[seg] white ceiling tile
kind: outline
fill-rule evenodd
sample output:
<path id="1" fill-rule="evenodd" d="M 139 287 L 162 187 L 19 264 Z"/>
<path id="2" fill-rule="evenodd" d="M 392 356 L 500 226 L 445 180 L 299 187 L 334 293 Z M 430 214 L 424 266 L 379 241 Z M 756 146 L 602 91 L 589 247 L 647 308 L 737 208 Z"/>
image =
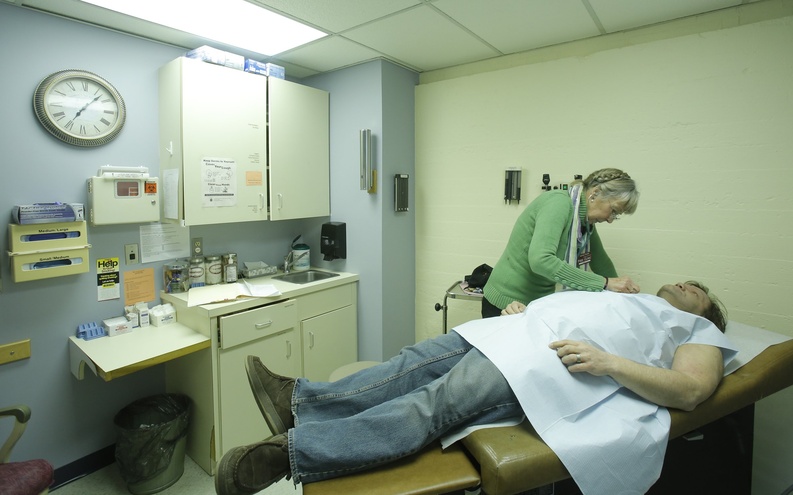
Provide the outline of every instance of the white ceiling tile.
<path id="1" fill-rule="evenodd" d="M 279 55 L 279 59 L 288 62 L 310 68 L 322 72 L 352 65 L 381 57 L 380 53 L 339 36 L 332 36 Z"/>
<path id="2" fill-rule="evenodd" d="M 598 18 L 608 33 L 614 32 L 662 22 L 734 6 L 741 4 L 741 0 L 592 0 L 588 0 Z"/>
<path id="3" fill-rule="evenodd" d="M 458 0 L 438 0 L 432 4 L 503 53 L 507 54 L 594 36 L 601 34 L 581 0 L 467 0 L 463 2 Z"/>
<path id="4" fill-rule="evenodd" d="M 266 6 L 293 17 L 300 19 L 331 32 L 338 33 L 373 20 L 380 18 L 421 3 L 421 0 L 247 0 L 254 3 Z"/>
<path id="5" fill-rule="evenodd" d="M 480 60 L 498 55 L 498 53 L 472 36 L 431 7 L 421 6 L 346 32 L 345 36 L 353 40 L 373 48 L 402 63 L 419 70 L 430 70 Z"/>

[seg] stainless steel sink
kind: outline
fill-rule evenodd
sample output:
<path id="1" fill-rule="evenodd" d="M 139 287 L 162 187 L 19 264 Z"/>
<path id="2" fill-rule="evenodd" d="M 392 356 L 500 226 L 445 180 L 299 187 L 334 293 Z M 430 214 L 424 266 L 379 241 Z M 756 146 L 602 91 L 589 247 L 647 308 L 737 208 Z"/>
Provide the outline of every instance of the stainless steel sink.
<path id="1" fill-rule="evenodd" d="M 298 271 L 284 274 L 272 277 L 274 279 L 296 284 L 304 284 L 322 280 L 337 276 L 340 274 L 314 270 L 307 270 L 305 271 Z"/>

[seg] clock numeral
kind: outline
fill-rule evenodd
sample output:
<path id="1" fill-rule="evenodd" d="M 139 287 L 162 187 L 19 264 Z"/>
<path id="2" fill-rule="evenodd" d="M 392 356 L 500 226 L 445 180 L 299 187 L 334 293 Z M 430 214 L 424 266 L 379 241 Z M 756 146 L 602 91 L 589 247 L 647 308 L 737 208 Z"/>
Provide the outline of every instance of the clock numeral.
<path id="1" fill-rule="evenodd" d="M 111 124 L 112 123 L 103 118 L 99 120 L 101 122 L 107 126 L 110 126 Z"/>
<path id="2" fill-rule="evenodd" d="M 111 115 L 115 115 L 117 113 L 113 110 L 103 110 L 103 113 Z"/>
<path id="3" fill-rule="evenodd" d="M 72 91 L 76 91 L 74 90 L 76 89 L 74 85 L 71 81 L 67 81 L 66 84 Z"/>
<path id="4" fill-rule="evenodd" d="M 80 125 L 80 131 L 79 129 L 80 134 L 84 135 L 86 134 L 86 130 L 84 126 L 82 125 Z"/>
<path id="5" fill-rule="evenodd" d="M 57 112 L 52 114 L 55 119 L 56 117 L 56 120 L 60 120 L 64 118 L 65 116 L 65 112 Z"/>
<path id="6" fill-rule="evenodd" d="M 113 102 L 113 99 L 109 97 L 100 101 L 103 103 Z"/>
<path id="7" fill-rule="evenodd" d="M 65 96 L 67 95 L 63 92 L 56 89 L 54 89 L 53 92 L 54 92 L 61 95 L 61 96 Z"/>
<path id="8" fill-rule="evenodd" d="M 88 85 L 87 81 L 81 81 L 81 83 L 83 91 L 87 92 L 89 88 L 88 89 Z"/>
<path id="9" fill-rule="evenodd" d="M 70 120 L 64 125 L 64 129 L 71 130 L 74 124 L 74 121 Z"/>
<path id="10" fill-rule="evenodd" d="M 94 129 L 95 129 L 97 133 L 101 133 L 101 130 L 95 125 L 94 124 Z"/>

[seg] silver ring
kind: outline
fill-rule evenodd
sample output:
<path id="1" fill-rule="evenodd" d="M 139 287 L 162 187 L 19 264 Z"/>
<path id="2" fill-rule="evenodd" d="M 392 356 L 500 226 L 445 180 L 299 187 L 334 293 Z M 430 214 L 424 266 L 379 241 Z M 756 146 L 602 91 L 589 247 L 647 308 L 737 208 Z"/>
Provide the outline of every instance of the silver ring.
<path id="1" fill-rule="evenodd" d="M 576 363 L 578 364 L 582 363 L 581 357 L 580 354 L 576 354 Z"/>

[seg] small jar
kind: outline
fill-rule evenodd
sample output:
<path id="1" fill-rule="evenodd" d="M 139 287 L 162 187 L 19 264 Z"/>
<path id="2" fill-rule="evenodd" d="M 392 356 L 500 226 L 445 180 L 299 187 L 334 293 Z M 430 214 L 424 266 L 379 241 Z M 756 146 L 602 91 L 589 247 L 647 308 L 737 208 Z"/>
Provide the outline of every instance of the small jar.
<path id="1" fill-rule="evenodd" d="M 189 278 L 188 265 L 180 262 L 168 264 L 163 266 L 164 282 L 164 290 L 168 293 L 177 293 L 186 292 L 189 287 Z"/>
<path id="2" fill-rule="evenodd" d="M 204 257 L 194 257 L 190 259 L 189 271 L 190 281 L 190 287 L 200 287 L 206 285 L 206 281 L 205 262 Z"/>
<path id="3" fill-rule="evenodd" d="M 222 283 L 223 279 L 223 268 L 220 256 L 215 255 L 211 256 L 207 256 L 205 260 L 205 276 L 207 285 L 214 285 Z"/>
<path id="4" fill-rule="evenodd" d="M 223 281 L 226 283 L 236 283 L 238 279 L 237 264 L 237 257 L 236 253 L 229 253 L 224 255 L 222 259 L 223 271 Z"/>

